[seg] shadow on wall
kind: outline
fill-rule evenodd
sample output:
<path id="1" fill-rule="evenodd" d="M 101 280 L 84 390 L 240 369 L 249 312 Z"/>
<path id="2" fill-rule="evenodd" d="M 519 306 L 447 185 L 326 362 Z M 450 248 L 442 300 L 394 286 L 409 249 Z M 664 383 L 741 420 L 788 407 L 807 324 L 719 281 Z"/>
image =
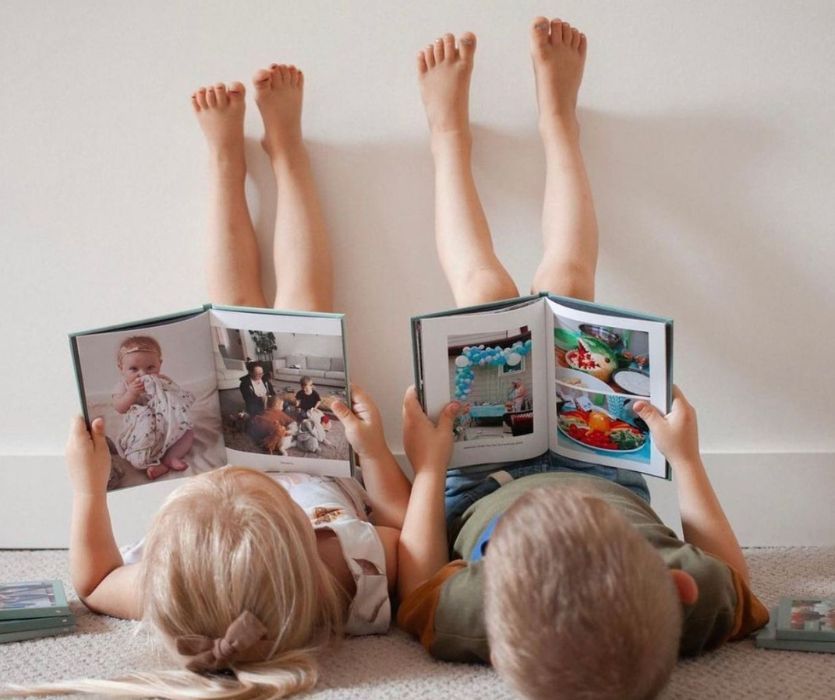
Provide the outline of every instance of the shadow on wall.
<path id="1" fill-rule="evenodd" d="M 581 114 L 583 148 L 593 187 L 601 231 L 601 272 L 612 279 L 600 287 L 630 288 L 628 305 L 685 319 L 688 331 L 688 353 L 708 353 L 734 363 L 748 388 L 762 382 L 757 363 L 745 362 L 744 342 L 752 331 L 737 325 L 719 334 L 716 323 L 731 288 L 734 311 L 761 315 L 763 305 L 781 302 L 780 281 L 791 280 L 791 293 L 799 299 L 815 299 L 815 280 L 804 279 L 798 258 L 775 246 L 776 237 L 766 235 L 771 225 L 752 183 L 771 162 L 779 145 L 762 124 L 724 119 L 715 113 L 633 117 L 583 110 Z M 337 309 L 355 313 L 359 308 L 403 330 L 389 334 L 392 350 L 367 362 L 374 375 L 408 377 L 412 371 L 407 317 L 403 317 L 405 303 L 409 316 L 454 305 L 436 257 L 433 234 L 433 168 L 427 141 L 346 144 L 312 143 L 308 144 L 331 235 L 335 262 Z M 512 134 L 476 125 L 474 129 L 474 171 L 499 255 L 525 294 L 540 256 L 540 216 L 544 182 L 544 156 L 536 129 Z M 263 246 L 271 240 L 276 203 L 272 171 L 257 141 L 247 141 L 253 219 Z M 269 259 L 261 266 L 268 293 L 275 288 Z M 372 274 L 352 275 L 357 262 L 372 258 Z M 601 297 L 602 302 L 625 303 Z"/>

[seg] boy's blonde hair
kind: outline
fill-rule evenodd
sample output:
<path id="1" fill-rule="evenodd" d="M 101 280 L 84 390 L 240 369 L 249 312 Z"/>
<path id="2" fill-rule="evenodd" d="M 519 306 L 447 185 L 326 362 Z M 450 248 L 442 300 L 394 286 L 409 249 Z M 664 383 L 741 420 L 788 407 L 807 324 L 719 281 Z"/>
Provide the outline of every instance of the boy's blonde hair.
<path id="1" fill-rule="evenodd" d="M 226 467 L 188 480 L 170 496 L 156 517 L 145 544 L 140 581 L 144 622 L 161 635 L 162 641 L 184 667 L 194 659 L 177 653 L 177 638 L 199 636 L 214 640 L 222 639 L 233 622 L 247 610 L 267 629 L 264 638 L 274 643 L 262 660 L 244 663 L 230 662 L 225 666 L 235 674 L 231 678 L 193 673 L 187 670 L 136 674 L 117 680 L 84 680 L 20 689 L 28 694 L 44 695 L 71 692 L 97 693 L 117 696 L 179 698 L 277 698 L 314 687 L 319 675 L 314 655 L 342 632 L 347 602 L 345 595 L 318 555 L 314 530 L 284 489 L 264 473 L 238 467 Z"/>
<path id="2" fill-rule="evenodd" d="M 117 366 L 121 368 L 124 357 L 129 354 L 136 352 L 149 352 L 156 353 L 162 360 L 162 352 L 160 344 L 154 337 L 138 335 L 126 338 L 120 345 L 117 352 Z"/>
<path id="3" fill-rule="evenodd" d="M 576 489 L 546 487 L 532 490 L 519 498 L 500 520 L 485 555 L 485 614 L 492 661 L 499 674 L 526 698 L 576 698 L 624 700 L 655 697 L 666 684 L 677 659 L 683 616 L 675 585 L 661 557 L 629 522 L 605 501 Z"/>

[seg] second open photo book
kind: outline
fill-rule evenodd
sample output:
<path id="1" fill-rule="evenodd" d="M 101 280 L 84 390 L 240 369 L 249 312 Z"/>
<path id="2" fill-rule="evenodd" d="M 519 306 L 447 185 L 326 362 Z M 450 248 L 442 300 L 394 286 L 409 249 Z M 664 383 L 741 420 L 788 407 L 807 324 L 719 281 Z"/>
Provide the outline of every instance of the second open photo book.
<path id="1" fill-rule="evenodd" d="M 634 413 L 634 402 L 645 399 L 666 413 L 671 406 L 673 321 L 666 319 L 545 293 L 415 317 L 412 322 L 416 385 L 425 410 L 433 419 L 447 402 L 455 400 L 464 406 L 454 425 L 455 439 L 450 468 L 524 460 L 550 453 L 596 465 L 616 467 L 670 479 L 669 465 L 653 443 L 647 425 Z"/>
<path id="2" fill-rule="evenodd" d="M 88 422 L 103 416 L 113 464 L 108 490 L 112 490 L 175 477 L 195 475 L 230 463 L 270 471 L 293 471 L 332 476 L 352 476 L 355 460 L 343 426 L 330 409 L 336 399 L 350 405 L 350 385 L 348 377 L 343 315 L 207 305 L 202 308 L 153 319 L 72 334 L 70 338 L 83 412 Z"/>

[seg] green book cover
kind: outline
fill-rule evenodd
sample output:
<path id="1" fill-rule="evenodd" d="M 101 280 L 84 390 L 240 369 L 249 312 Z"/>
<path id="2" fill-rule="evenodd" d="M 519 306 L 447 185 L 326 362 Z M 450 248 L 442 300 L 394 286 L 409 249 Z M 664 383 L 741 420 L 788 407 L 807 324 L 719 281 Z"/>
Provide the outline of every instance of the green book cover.
<path id="1" fill-rule="evenodd" d="M 22 641 L 46 637 L 62 635 L 72 633 L 75 629 L 75 625 L 71 626 L 66 626 L 46 628 L 26 631 L 7 633 L 9 634 L 0 634 L 0 644 Z"/>
<path id="2" fill-rule="evenodd" d="M 781 599 L 777 612 L 776 633 L 778 639 L 829 642 L 835 644 L 835 599 L 826 599 L 807 597 L 803 598 L 787 597 Z"/>
<path id="3" fill-rule="evenodd" d="M 777 633 L 777 621 L 779 614 L 779 608 L 772 608 L 768 625 L 756 634 L 755 643 L 757 647 L 776 650 L 830 653 L 835 653 L 835 642 L 791 639 L 779 639 Z"/>
<path id="4" fill-rule="evenodd" d="M 56 618 L 70 616 L 70 612 L 62 582 L 57 580 L 47 580 L 45 581 L 33 581 L 0 583 L 0 621 L 29 619 L 34 618 Z"/>
<path id="5" fill-rule="evenodd" d="M 545 456 L 557 461 L 563 458 L 609 467 L 615 467 L 667 479 L 671 478 L 670 466 L 653 442 L 648 427 L 632 409 L 637 400 L 647 400 L 666 413 L 672 404 L 673 324 L 671 319 L 544 293 L 412 317 L 411 323 L 415 382 L 425 410 L 433 417 L 447 401 L 457 400 L 464 407 L 455 424 L 455 442 L 449 468 L 458 469 L 490 463 L 512 463 Z"/>
<path id="6" fill-rule="evenodd" d="M 0 635 L 9 633 L 56 627 L 63 627 L 75 625 L 75 619 L 73 615 L 62 615 L 62 616 L 0 621 Z"/>

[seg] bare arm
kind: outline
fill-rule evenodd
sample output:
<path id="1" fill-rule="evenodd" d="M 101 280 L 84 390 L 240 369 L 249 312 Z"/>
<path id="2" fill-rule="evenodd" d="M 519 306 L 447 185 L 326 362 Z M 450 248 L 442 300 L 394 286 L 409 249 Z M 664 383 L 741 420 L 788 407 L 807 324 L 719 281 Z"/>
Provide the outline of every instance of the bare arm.
<path id="1" fill-rule="evenodd" d="M 92 422 L 92 435 L 87 431 L 82 418 L 74 419 L 67 445 L 66 454 L 73 490 L 73 506 L 70 539 L 70 570 L 74 588 L 84 603 L 93 611 L 119 617 L 139 619 L 142 615 L 138 589 L 138 565 L 125 566 L 114 538 L 107 503 L 106 485 L 110 470 L 110 456 L 104 433 L 104 421 L 99 417 Z"/>
<path id="2" fill-rule="evenodd" d="M 144 392 L 144 386 L 141 379 L 137 378 L 127 386 L 126 391 L 119 395 L 114 395 L 113 399 L 113 404 L 116 411 L 121 414 L 126 413 L 132 405 L 136 403 Z"/>
<path id="3" fill-rule="evenodd" d="M 708 477 L 699 453 L 697 420 L 695 411 L 678 388 L 674 386 L 672 410 L 665 417 L 647 402 L 636 402 L 635 409 L 649 426 L 656 444 L 669 461 L 676 475 L 683 530 L 685 541 L 719 558 L 737 571 L 746 583 L 750 583 L 748 567 L 735 535 Z"/>
<path id="4" fill-rule="evenodd" d="M 332 408 L 335 414 L 345 426 L 347 438 L 360 457 L 364 482 L 372 507 L 372 519 L 375 525 L 400 529 L 403 523 L 409 498 L 409 483 L 387 445 L 379 412 L 371 397 L 359 387 L 352 386 L 353 411 L 341 402 L 335 402 Z"/>
<path id="5" fill-rule="evenodd" d="M 453 440 L 452 426 L 459 405 L 452 403 L 444 408 L 435 426 L 421 409 L 414 386 L 406 391 L 403 408 L 404 447 L 415 472 L 405 520 L 401 533 L 398 551 L 398 589 L 401 601 L 449 562 L 449 555 L 444 504 L 444 486 Z"/>

